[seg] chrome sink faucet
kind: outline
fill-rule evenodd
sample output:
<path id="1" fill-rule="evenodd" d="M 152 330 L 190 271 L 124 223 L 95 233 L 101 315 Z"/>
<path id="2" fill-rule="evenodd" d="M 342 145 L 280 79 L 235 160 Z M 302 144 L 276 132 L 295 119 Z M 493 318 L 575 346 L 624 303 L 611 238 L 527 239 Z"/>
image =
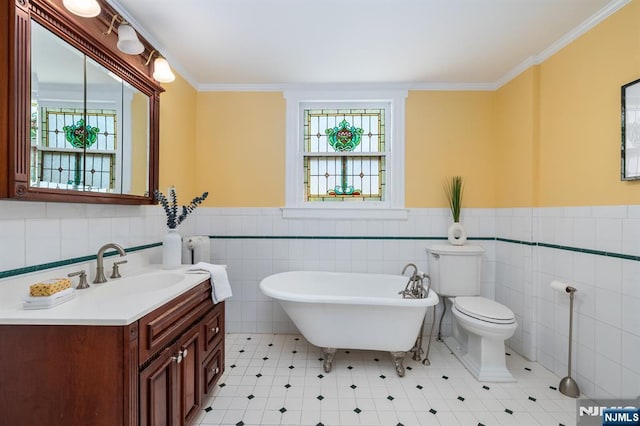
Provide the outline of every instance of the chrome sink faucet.
<path id="1" fill-rule="evenodd" d="M 113 249 L 117 250 L 121 257 L 126 255 L 124 250 L 120 245 L 113 243 L 107 243 L 98 250 L 97 257 L 97 265 L 96 276 L 93 283 L 105 283 L 107 280 L 104 274 L 104 266 L 103 264 L 105 251 L 109 249 Z"/>

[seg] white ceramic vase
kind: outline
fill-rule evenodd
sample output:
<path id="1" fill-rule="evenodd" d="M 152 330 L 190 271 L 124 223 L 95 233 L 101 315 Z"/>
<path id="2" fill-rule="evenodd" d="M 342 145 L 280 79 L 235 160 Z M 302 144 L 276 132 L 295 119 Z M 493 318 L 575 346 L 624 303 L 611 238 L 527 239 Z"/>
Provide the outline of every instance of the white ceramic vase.
<path id="1" fill-rule="evenodd" d="M 459 222 L 455 222 L 449 226 L 448 231 L 448 240 L 450 244 L 458 246 L 466 244 L 467 239 L 467 235 L 465 230 L 463 226 Z"/>
<path id="2" fill-rule="evenodd" d="M 182 238 L 176 229 L 169 229 L 167 233 L 163 238 L 162 257 L 163 269 L 175 269 L 181 267 L 182 249 Z"/>

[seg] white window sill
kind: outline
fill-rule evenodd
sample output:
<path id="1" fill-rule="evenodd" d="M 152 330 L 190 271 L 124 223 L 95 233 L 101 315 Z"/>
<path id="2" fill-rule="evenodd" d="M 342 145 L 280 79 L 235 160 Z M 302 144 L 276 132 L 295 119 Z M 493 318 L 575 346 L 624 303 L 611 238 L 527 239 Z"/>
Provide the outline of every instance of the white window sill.
<path id="1" fill-rule="evenodd" d="M 282 217 L 285 219 L 319 219 L 342 220 L 408 220 L 408 209 L 397 209 L 357 208 L 294 208 L 286 207 L 282 209 Z"/>

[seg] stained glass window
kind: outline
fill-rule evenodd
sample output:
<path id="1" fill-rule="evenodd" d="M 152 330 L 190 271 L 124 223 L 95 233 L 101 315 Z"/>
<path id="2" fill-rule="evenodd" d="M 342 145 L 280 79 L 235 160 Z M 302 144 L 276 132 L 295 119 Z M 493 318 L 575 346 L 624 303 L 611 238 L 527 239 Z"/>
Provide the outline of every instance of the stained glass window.
<path id="1" fill-rule="evenodd" d="M 37 163 L 32 165 L 32 179 L 36 179 L 35 186 L 46 186 L 59 188 L 83 186 L 86 190 L 107 191 L 115 188 L 115 164 L 117 145 L 117 132 L 116 111 L 109 109 L 86 110 L 70 108 L 42 108 L 40 127 L 36 133 L 32 132 L 32 146 L 35 145 Z M 42 137 L 41 141 L 37 141 L 37 136 Z M 31 115 L 37 117 L 37 107 L 36 112 Z"/>
<path id="2" fill-rule="evenodd" d="M 304 177 L 305 201 L 385 201 L 385 163 L 386 157 L 385 134 L 385 109 L 381 108 L 372 109 L 304 109 Z"/>

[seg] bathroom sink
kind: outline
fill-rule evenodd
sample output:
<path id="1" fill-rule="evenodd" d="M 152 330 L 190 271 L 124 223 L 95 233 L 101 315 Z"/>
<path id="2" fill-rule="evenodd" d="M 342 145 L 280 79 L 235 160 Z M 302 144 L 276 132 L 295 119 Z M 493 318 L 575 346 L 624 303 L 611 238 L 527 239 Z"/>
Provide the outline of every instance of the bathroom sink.
<path id="1" fill-rule="evenodd" d="M 157 271 L 119 279 L 110 280 L 104 284 L 96 284 L 96 286 L 104 286 L 105 289 L 110 289 L 124 295 L 127 294 L 144 293 L 158 291 L 174 286 L 184 279 L 184 275 L 179 273 L 164 271 Z"/>

